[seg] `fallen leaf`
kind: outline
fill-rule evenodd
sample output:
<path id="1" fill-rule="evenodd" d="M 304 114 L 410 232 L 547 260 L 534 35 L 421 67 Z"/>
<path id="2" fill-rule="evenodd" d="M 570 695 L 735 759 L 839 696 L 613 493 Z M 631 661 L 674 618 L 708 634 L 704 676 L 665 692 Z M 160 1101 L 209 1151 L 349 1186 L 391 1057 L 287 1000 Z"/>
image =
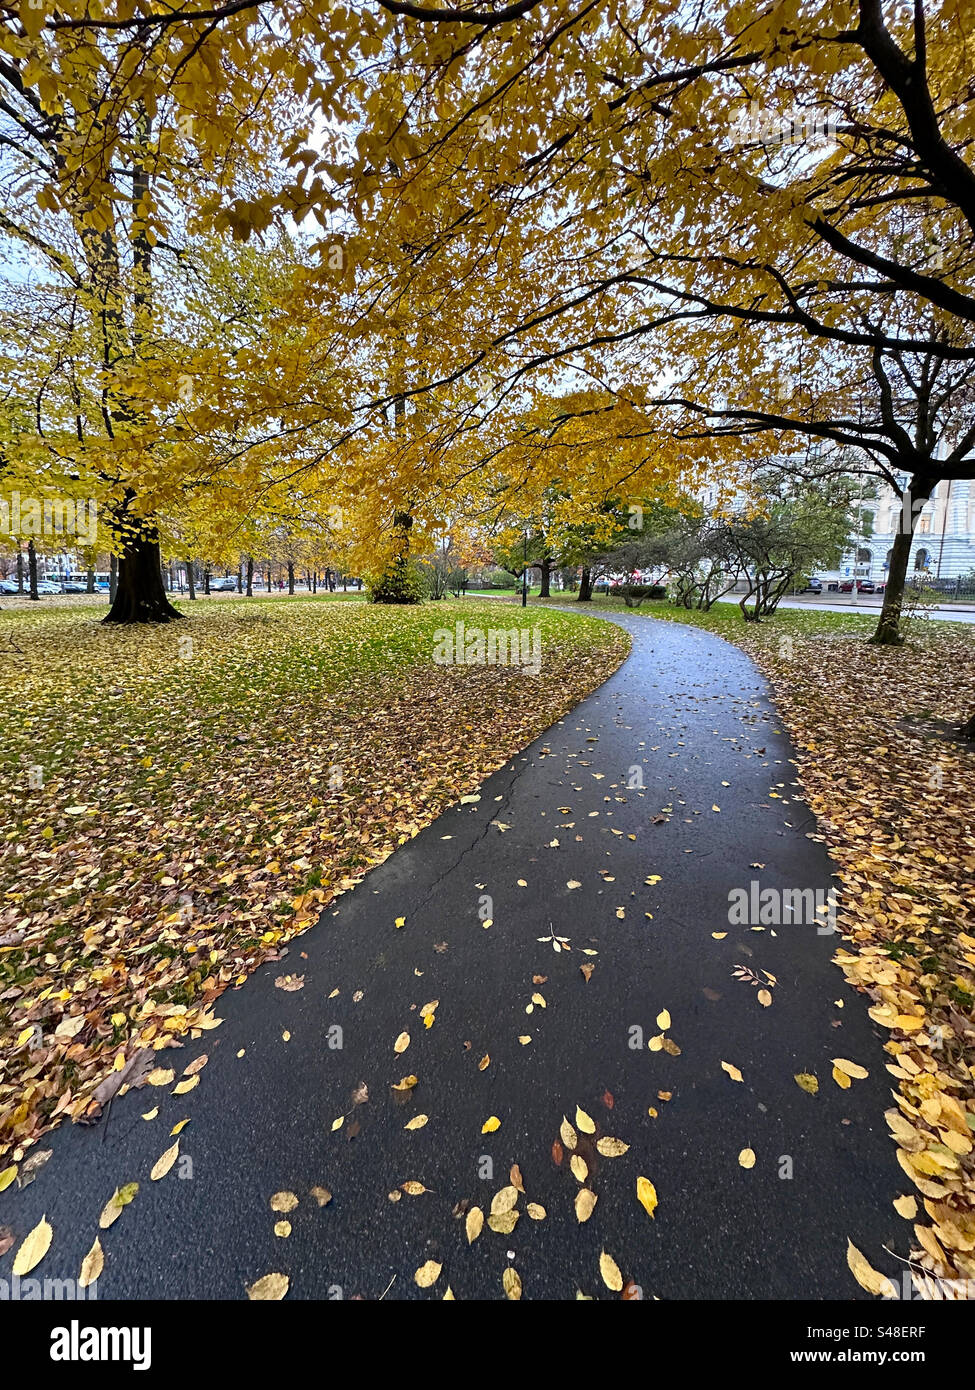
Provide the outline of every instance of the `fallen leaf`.
<path id="1" fill-rule="evenodd" d="M 872 1268 L 862 1253 L 848 1239 L 847 1262 L 849 1267 L 859 1285 L 873 1295 L 896 1298 L 897 1294 L 895 1286 L 889 1278 Z"/>
<path id="2" fill-rule="evenodd" d="M 78 1281 L 79 1288 L 86 1288 L 97 1280 L 101 1274 L 104 1266 L 104 1252 L 97 1236 L 91 1248 L 83 1260 Z"/>
<path id="3" fill-rule="evenodd" d="M 283 1299 L 289 1290 L 289 1276 L 279 1273 L 270 1273 L 260 1278 L 246 1290 L 248 1297 L 251 1301 L 279 1301 Z"/>
<path id="4" fill-rule="evenodd" d="M 179 1140 L 162 1154 L 153 1167 L 150 1174 L 151 1180 L 156 1181 L 165 1176 L 172 1168 L 179 1154 Z"/>
<path id="5" fill-rule="evenodd" d="M 652 1219 L 658 1204 L 658 1199 L 655 1187 L 649 1180 L 642 1176 L 638 1176 L 636 1186 L 638 1200 Z"/>
<path id="6" fill-rule="evenodd" d="M 49 1250 L 53 1236 L 53 1229 L 47 1221 L 46 1216 L 42 1216 L 41 1220 L 27 1235 L 18 1250 L 13 1263 L 12 1272 L 14 1276 L 24 1276 L 37 1266 Z"/>
<path id="7" fill-rule="evenodd" d="M 429 1288 L 437 1281 L 442 1269 L 442 1264 L 430 1259 L 415 1271 L 414 1280 L 417 1286 L 421 1288 Z"/>
<path id="8" fill-rule="evenodd" d="M 621 1292 L 623 1287 L 623 1280 L 621 1272 L 614 1259 L 607 1252 L 601 1251 L 599 1262 L 600 1273 L 605 1284 L 611 1291 Z"/>

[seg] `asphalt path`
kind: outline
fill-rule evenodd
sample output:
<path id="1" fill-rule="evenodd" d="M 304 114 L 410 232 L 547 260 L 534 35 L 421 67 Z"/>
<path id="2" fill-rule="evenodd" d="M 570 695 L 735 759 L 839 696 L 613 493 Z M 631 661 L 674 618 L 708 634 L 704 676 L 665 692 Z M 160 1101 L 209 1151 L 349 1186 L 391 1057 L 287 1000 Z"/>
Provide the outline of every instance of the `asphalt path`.
<path id="1" fill-rule="evenodd" d="M 785 913 L 782 925 L 729 922 L 729 895 L 744 888 L 829 890 L 832 868 L 795 783 L 790 748 L 758 671 L 743 653 L 703 631 L 624 613 L 613 618 L 632 634 L 633 653 L 600 689 L 482 785 L 479 802 L 453 807 L 323 914 L 321 922 L 214 1007 L 222 1026 L 158 1060 L 177 1071 L 206 1052 L 199 1085 L 185 1096 L 146 1086 L 118 1098 L 98 1126 L 65 1125 L 46 1142 L 55 1152 L 30 1186 L 0 1195 L 0 1221 L 21 1237 L 45 1214 L 55 1238 L 35 1277 L 74 1279 L 97 1233 L 106 1254 L 98 1298 L 238 1299 L 263 1274 L 287 1274 L 290 1299 L 424 1298 L 501 1299 L 506 1268 L 517 1270 L 525 1299 L 616 1298 L 599 1275 L 602 1250 L 646 1299 L 853 1299 L 866 1296 L 846 1268 L 847 1240 L 898 1282 L 911 1231 L 890 1204 L 905 1187 L 882 1116 L 891 1099 L 881 1038 L 831 958 L 839 939 Z M 511 1233 L 488 1228 L 468 1245 L 466 1210 L 489 1209 L 517 1164 L 524 1189 Z M 559 1136 L 564 1115 L 573 1125 L 596 1208 L 579 1223 L 571 1151 Z M 109 1229 L 98 1231 L 98 1215 L 116 1187 L 136 1181 L 141 1189 Z M 163 1179 L 149 1179 L 176 1123 L 188 1117 L 177 1161 Z M 830 1077 L 835 1056 L 861 1064 L 870 1074 L 843 1090 Z M 653 1183 L 659 1201 L 652 1219 L 636 1199 L 638 1175 Z M 429 1260 L 443 1267 L 433 1287 L 419 1289 L 413 1274 Z M 598 1150 L 607 1136 L 630 1146 L 615 1158 Z M 288 1214 L 271 1210 L 277 1192 L 298 1198 Z M 817 1095 L 799 1088 L 797 1072 L 818 1077 Z M 274 985 L 284 973 L 304 978 L 291 993 Z M 0 1278 L 10 1279 L 15 1248 L 0 1260 Z M 432 1027 L 421 1015 L 436 1000 Z M 332 1193 L 321 1207 L 311 1189 Z"/>

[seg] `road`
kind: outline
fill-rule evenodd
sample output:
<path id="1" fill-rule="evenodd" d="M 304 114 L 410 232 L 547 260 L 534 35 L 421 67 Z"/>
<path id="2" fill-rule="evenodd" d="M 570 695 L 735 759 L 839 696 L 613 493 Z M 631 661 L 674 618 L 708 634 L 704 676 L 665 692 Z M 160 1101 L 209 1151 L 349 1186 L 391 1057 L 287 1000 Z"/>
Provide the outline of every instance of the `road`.
<path id="1" fill-rule="evenodd" d="M 865 1296 L 846 1268 L 847 1239 L 898 1282 L 901 1268 L 883 1247 L 906 1254 L 911 1230 L 890 1204 L 905 1187 L 882 1116 L 891 1099 L 881 1042 L 859 997 L 830 960 L 838 938 L 788 919 L 780 927 L 729 922 L 729 895 L 740 889 L 827 889 L 832 868 L 793 780 L 792 750 L 775 717 L 764 682 L 744 653 L 699 630 L 621 613 L 633 654 L 596 693 L 482 785 L 479 802 L 452 808 L 324 913 L 321 923 L 216 1005 L 221 1027 L 158 1059 L 177 1071 L 207 1053 L 197 1088 L 182 1096 L 149 1085 L 118 1099 L 98 1127 L 64 1126 L 49 1139 L 55 1154 L 28 1188 L 0 1195 L 0 1219 L 21 1237 L 46 1213 L 55 1239 L 36 1276 L 74 1278 L 97 1233 L 106 1252 L 98 1298 L 238 1299 L 268 1272 L 288 1275 L 290 1298 L 428 1298 L 500 1299 L 505 1269 L 516 1269 L 526 1299 L 616 1298 L 599 1274 L 602 1250 L 644 1299 L 853 1299 Z M 510 1234 L 487 1228 L 469 1245 L 464 1228 L 469 1207 L 506 1206 L 512 1164 L 520 1168 L 519 1219 Z M 98 1215 L 116 1187 L 136 1181 L 141 1189 L 109 1229 L 98 1232 Z M 870 1074 L 844 1091 L 830 1078 L 834 1056 L 860 1063 Z M 597 1202 L 587 1222 L 578 1222 L 572 1158 Z M 174 1167 L 156 1182 L 149 1173 L 187 1117 Z M 652 1219 L 636 1199 L 638 1176 L 652 1182 L 659 1202 Z M 429 1262 L 443 1267 L 433 1287 L 418 1288 L 414 1272 Z M 274 1193 L 294 1194 L 294 1211 L 272 1211 Z M 806 1094 L 793 1077 L 816 1075 L 819 1094 Z M 577 1139 L 575 1156 L 560 1129 L 565 1115 Z M 274 982 L 299 975 L 303 986 L 290 992 Z M 0 1260 L 0 1277 L 10 1278 L 13 1250 Z M 332 1193 L 321 1207 L 311 1189 Z"/>

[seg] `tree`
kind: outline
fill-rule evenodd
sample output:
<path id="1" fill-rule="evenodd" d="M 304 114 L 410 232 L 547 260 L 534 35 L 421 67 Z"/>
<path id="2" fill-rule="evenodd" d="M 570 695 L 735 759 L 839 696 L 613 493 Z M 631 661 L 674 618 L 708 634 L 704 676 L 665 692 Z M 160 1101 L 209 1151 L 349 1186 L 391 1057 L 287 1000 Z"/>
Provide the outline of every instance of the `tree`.
<path id="1" fill-rule="evenodd" d="M 815 567 L 835 565 L 851 541 L 853 526 L 853 490 L 844 480 L 835 480 L 828 486 L 785 487 L 766 476 L 764 480 L 772 501 L 764 510 L 738 516 L 727 523 L 717 538 L 718 552 L 732 557 L 749 585 L 739 604 L 744 620 L 756 622 L 772 614 L 797 576 L 811 572 Z"/>

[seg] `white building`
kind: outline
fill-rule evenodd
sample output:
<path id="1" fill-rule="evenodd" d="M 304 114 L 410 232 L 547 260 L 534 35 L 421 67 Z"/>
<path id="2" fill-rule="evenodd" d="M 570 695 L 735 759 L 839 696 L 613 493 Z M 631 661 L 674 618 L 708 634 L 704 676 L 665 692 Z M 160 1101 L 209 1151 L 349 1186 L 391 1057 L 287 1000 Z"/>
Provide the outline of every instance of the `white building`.
<path id="1" fill-rule="evenodd" d="M 919 509 L 912 544 L 908 573 L 934 580 L 953 580 L 975 573 L 975 484 L 970 480 L 955 480 L 939 484 L 930 500 Z M 860 507 L 861 524 L 856 546 L 844 557 L 839 569 L 822 577 L 845 579 L 854 575 L 880 583 L 886 580 L 894 538 L 902 523 L 903 510 L 911 505 L 908 498 L 903 501 L 889 488 L 878 482 L 876 497 L 865 498 Z M 906 478 L 898 480 L 906 488 Z"/>

